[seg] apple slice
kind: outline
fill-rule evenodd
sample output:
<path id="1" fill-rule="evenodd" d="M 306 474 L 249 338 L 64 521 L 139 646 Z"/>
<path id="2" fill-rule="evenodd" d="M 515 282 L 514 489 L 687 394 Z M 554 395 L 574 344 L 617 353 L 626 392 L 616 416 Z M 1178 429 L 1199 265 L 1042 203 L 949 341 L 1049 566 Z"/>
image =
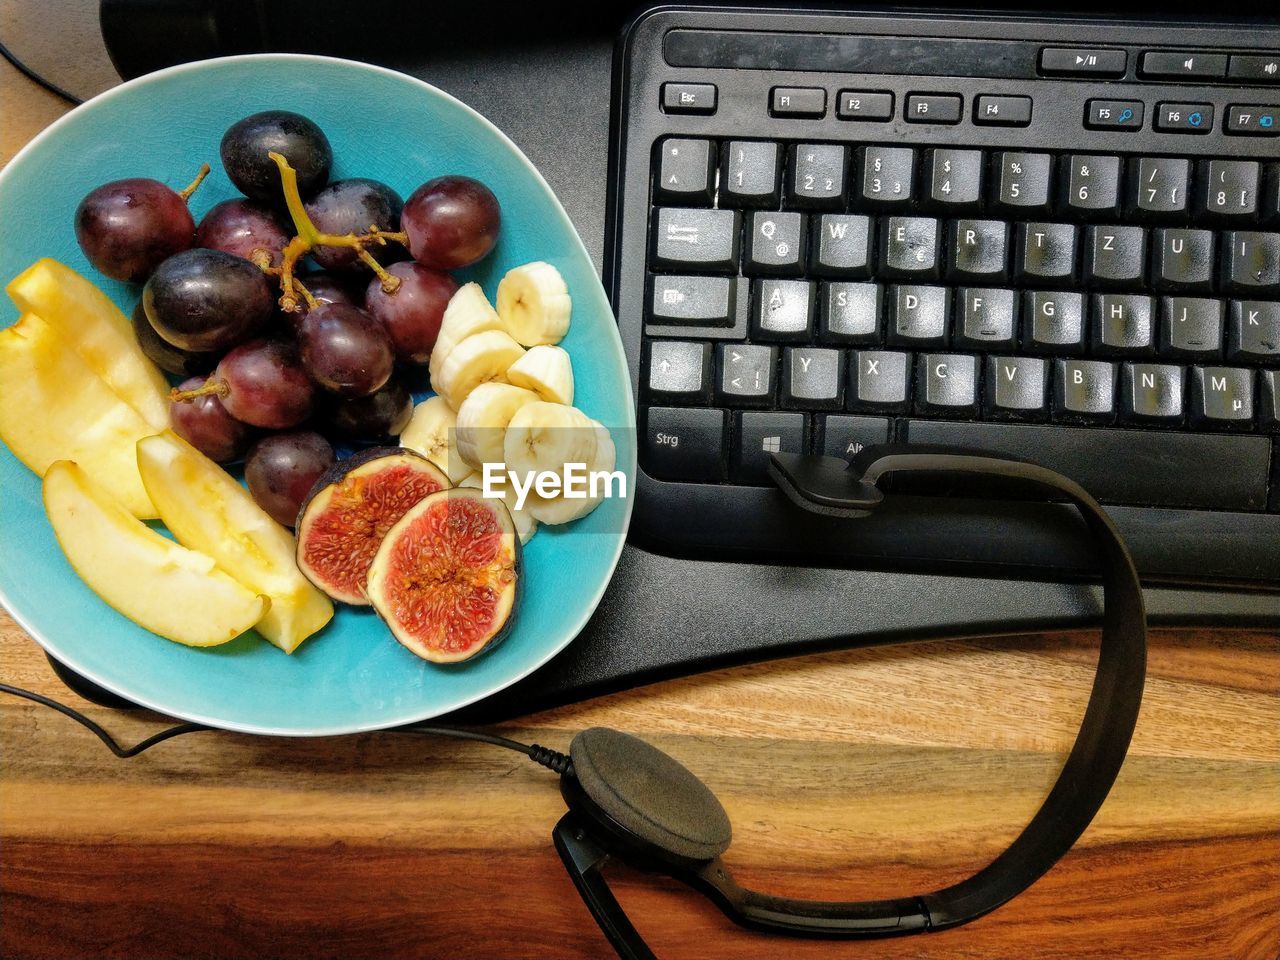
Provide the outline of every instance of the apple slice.
<path id="1" fill-rule="evenodd" d="M 75 352 L 66 348 L 53 329 L 35 314 L 26 314 L 14 325 L 0 331 L 0 438 L 24 464 L 41 476 L 55 460 L 70 459 L 77 461 L 97 482 L 136 517 L 146 519 L 158 516 L 143 486 L 137 465 L 135 451 L 137 440 L 156 431 L 110 389 Z"/>
<path id="2" fill-rule="evenodd" d="M 263 637 L 289 654 L 333 617 L 334 609 L 330 600 L 307 580 L 295 565 L 296 538 L 258 506 L 246 489 L 219 466 L 168 429 L 161 434 L 144 438 L 137 444 L 137 461 L 144 485 L 168 528 L 184 546 L 210 554 L 222 569 L 252 591 L 266 595 L 272 603 L 257 628 Z"/>
<path id="3" fill-rule="evenodd" d="M 205 647 L 225 643 L 251 628 L 268 608 L 268 599 L 249 590 L 217 568 L 211 557 L 176 544 L 144 525 L 104 490 L 92 483 L 86 471 L 70 460 L 59 460 L 49 467 L 43 481 L 44 506 L 56 536 L 70 564 L 85 583 L 109 605 L 139 625 L 163 637 L 188 646 Z"/>
<path id="4" fill-rule="evenodd" d="M 110 299 L 90 281 L 62 263 L 44 257 L 8 283 L 6 290 L 21 311 L 38 314 L 56 330 L 64 346 L 74 349 L 89 367 L 103 379 L 111 389 L 157 431 L 168 427 L 168 384 L 160 370 L 144 354 L 136 341 L 130 321 Z"/>

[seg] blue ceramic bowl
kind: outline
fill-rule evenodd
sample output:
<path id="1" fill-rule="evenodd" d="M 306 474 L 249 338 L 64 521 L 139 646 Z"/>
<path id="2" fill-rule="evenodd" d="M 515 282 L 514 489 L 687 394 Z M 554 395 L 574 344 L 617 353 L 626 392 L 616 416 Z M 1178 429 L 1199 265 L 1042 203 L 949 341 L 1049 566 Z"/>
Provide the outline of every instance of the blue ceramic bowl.
<path id="1" fill-rule="evenodd" d="M 563 273 L 574 301 L 572 328 L 562 344 L 573 356 L 578 406 L 612 430 L 630 491 L 635 473 L 634 411 L 623 351 L 609 304 L 584 247 L 550 188 L 521 151 L 488 121 L 456 99 L 414 78 L 368 65 L 312 56 L 264 55 L 221 59 L 168 69 L 115 88 L 67 114 L 28 145 L 0 175 L 0 284 L 40 257 L 54 257 L 92 278 L 129 314 L 140 290 L 102 277 L 86 262 L 74 239 L 73 214 L 83 195 L 111 179 L 145 175 L 181 188 L 204 160 L 215 169 L 191 200 L 196 219 L 215 203 L 237 195 L 218 162 L 220 138 L 230 123 L 263 109 L 289 109 L 309 116 L 327 132 L 335 155 L 334 179 L 358 175 L 384 181 L 406 196 L 422 182 L 445 173 L 467 174 L 488 184 L 502 203 L 503 227 L 494 252 L 458 278 L 478 281 L 492 298 L 505 270 L 531 260 L 547 260 Z M 631 498 L 607 500 L 588 517 L 566 526 L 541 528 L 525 549 L 525 591 L 514 630 L 498 648 L 472 662 L 448 668 L 426 663 L 400 646 L 371 611 L 343 608 L 329 626 L 289 657 L 252 634 L 206 651 L 182 647 L 141 629 L 102 602 L 70 569 L 53 535 L 42 508 L 39 480 L 0 443 L 0 603 L 55 657 L 107 689 L 166 714 L 231 729 L 264 734 L 327 735 L 375 729 L 429 718 L 481 699 L 527 675 L 573 641 L 599 602 L 620 554 L 631 510 Z M 17 320 L 14 304 L 0 296 L 0 327 Z"/>

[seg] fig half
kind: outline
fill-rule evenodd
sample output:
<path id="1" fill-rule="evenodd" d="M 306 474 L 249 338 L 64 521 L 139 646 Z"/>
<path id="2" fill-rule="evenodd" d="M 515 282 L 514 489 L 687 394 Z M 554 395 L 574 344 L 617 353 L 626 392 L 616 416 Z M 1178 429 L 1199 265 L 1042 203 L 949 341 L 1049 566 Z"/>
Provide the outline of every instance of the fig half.
<path id="1" fill-rule="evenodd" d="M 335 600 L 355 605 L 369 605 L 365 590 L 368 570 L 387 532 L 414 506 L 427 496 L 448 488 L 448 479 L 434 464 L 415 452 L 399 447 L 379 447 L 363 451 L 334 464 L 317 480 L 301 507 L 296 525 L 298 567 L 311 582 Z"/>
<path id="2" fill-rule="evenodd" d="M 400 643 L 421 658 L 438 663 L 458 662 L 493 648 L 510 633 L 520 592 L 520 545 L 513 521 L 502 500 L 485 500 L 478 489 L 456 488 L 429 495 L 406 513 L 385 538 L 368 572 L 368 597 Z"/>

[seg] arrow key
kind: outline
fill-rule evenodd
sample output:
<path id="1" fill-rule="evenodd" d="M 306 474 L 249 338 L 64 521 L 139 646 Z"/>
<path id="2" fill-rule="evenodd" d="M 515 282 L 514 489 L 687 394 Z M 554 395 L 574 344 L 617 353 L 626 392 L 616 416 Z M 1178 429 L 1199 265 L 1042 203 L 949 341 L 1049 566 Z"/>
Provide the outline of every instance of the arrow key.
<path id="1" fill-rule="evenodd" d="M 710 141 L 699 139 L 683 139 L 667 138 L 660 146 L 660 158 L 655 186 L 656 201 L 661 202 L 673 202 L 685 205 L 709 205 L 713 197 L 715 152 Z"/>
<path id="2" fill-rule="evenodd" d="M 711 351 L 709 343 L 686 341 L 650 341 L 648 356 L 647 389 L 651 399 L 660 402 L 692 404 L 705 404 L 709 395 Z"/>
<path id="3" fill-rule="evenodd" d="M 718 344 L 717 349 L 716 403 L 740 407 L 773 407 L 777 361 L 777 348 L 758 344 Z"/>

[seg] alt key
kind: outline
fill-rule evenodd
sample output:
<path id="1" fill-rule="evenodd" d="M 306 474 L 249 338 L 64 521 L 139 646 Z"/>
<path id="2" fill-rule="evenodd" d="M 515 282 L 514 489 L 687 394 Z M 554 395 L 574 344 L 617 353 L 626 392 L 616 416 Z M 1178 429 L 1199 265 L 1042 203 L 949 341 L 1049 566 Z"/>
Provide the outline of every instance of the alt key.
<path id="1" fill-rule="evenodd" d="M 1157 106 L 1155 129 L 1159 131 L 1181 133 L 1207 133 L 1213 128 L 1214 118 L 1214 109 L 1211 104 L 1193 103 L 1162 103 Z"/>

